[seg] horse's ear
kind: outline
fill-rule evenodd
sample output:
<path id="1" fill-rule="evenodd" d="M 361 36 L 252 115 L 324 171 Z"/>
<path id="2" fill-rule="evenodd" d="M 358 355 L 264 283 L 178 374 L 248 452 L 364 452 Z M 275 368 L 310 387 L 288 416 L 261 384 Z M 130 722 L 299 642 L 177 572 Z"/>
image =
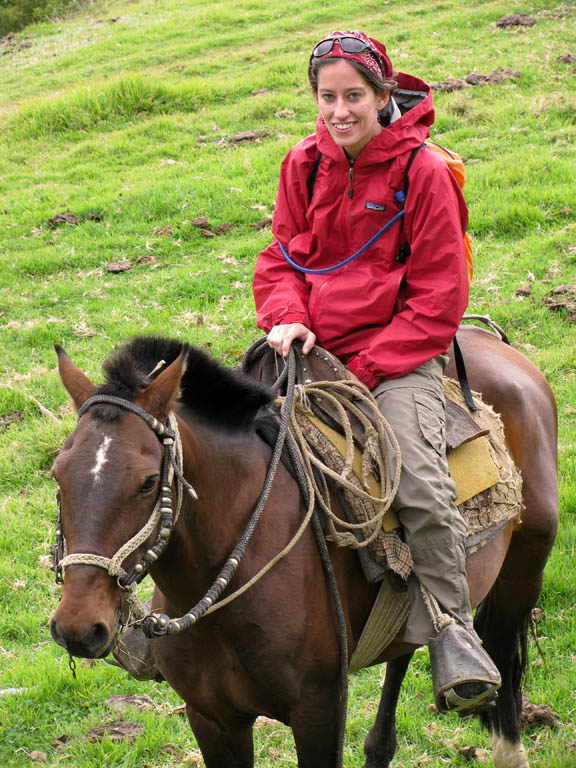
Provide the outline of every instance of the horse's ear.
<path id="1" fill-rule="evenodd" d="M 182 376 L 186 369 L 186 363 L 188 352 L 188 345 L 185 345 L 180 354 L 166 369 L 162 371 L 152 383 L 137 396 L 135 403 L 160 420 L 164 420 L 168 415 L 175 401 L 180 396 L 180 384 Z"/>
<path id="2" fill-rule="evenodd" d="M 65 388 L 72 399 L 76 408 L 79 409 L 89 397 L 94 393 L 95 387 L 82 371 L 74 365 L 62 347 L 56 344 L 54 347 L 58 357 L 58 366 L 60 377 Z"/>

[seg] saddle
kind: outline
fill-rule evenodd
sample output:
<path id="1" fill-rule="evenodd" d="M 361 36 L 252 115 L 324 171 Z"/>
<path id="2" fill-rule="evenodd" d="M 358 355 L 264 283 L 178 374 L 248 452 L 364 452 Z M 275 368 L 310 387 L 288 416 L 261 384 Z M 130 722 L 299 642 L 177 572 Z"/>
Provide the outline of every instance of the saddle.
<path id="1" fill-rule="evenodd" d="M 329 352 L 316 345 L 306 357 L 302 353 L 302 343 L 296 340 L 293 344 L 296 361 L 296 384 L 309 384 L 321 381 L 349 380 L 353 378 L 347 367 L 337 358 Z M 447 399 L 446 406 L 446 441 L 448 454 L 462 445 L 488 434 L 489 430 L 479 426 L 464 408 L 451 400 Z M 259 356 L 247 360 L 244 370 L 251 376 L 269 386 L 273 386 L 284 368 L 284 360 L 269 348 L 263 348 Z M 315 415 L 331 428 L 342 432 L 337 411 L 327 402 L 314 399 L 310 404 Z M 352 424 L 353 433 L 358 445 L 363 448 L 363 441 L 359 421 Z M 285 394 L 285 390 L 278 393 Z"/>
<path id="2" fill-rule="evenodd" d="M 461 384 L 445 377 L 447 458 L 450 474 L 458 489 L 456 504 L 467 525 L 466 549 L 469 554 L 486 545 L 509 520 L 518 519 L 522 508 L 521 493 L 521 478 L 507 450 L 500 418 L 482 399 L 480 394 L 473 393 L 479 407 L 471 418 Z M 406 580 L 412 569 L 411 554 L 403 539 L 395 512 L 390 508 L 383 519 L 383 530 L 378 540 L 369 546 L 369 553 L 362 549 L 357 550 L 368 581 L 380 581 L 388 570 Z M 297 414 L 310 436 L 309 442 L 331 469 L 337 472 L 343 467 L 344 441 L 338 413 L 328 400 L 317 396 L 308 398 L 307 404 L 312 414 Z M 302 355 L 300 342 L 295 342 L 296 383 L 305 385 L 325 381 L 352 380 L 352 376 L 347 368 L 331 353 L 316 345 L 306 357 Z M 243 361 L 243 368 L 246 373 L 270 386 L 274 385 L 284 368 L 286 362 L 261 339 L 249 349 Z M 375 508 L 368 503 L 354 505 L 349 497 L 341 499 L 349 522 L 362 522 L 374 516 Z M 365 428 L 351 416 L 350 425 L 359 454 L 365 450 Z M 285 384 L 279 388 L 279 395 L 285 394 Z M 359 482 L 367 480 L 360 476 Z"/>

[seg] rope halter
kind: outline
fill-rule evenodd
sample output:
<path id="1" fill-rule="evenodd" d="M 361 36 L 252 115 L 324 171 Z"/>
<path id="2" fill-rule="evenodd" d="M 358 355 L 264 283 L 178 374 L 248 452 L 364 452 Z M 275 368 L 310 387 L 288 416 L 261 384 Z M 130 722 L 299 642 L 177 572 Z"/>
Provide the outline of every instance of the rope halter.
<path id="1" fill-rule="evenodd" d="M 163 443 L 164 453 L 161 474 L 161 489 L 153 510 L 147 523 L 110 558 L 89 553 L 75 553 L 67 555 L 61 520 L 60 493 L 57 498 L 59 507 L 56 535 L 56 545 L 51 547 L 52 561 L 52 569 L 56 572 L 56 583 L 62 583 L 64 569 L 72 565 L 89 565 L 103 568 L 112 577 L 116 579 L 119 586 L 124 590 L 131 590 L 147 575 L 149 567 L 157 560 L 164 550 L 179 515 L 183 501 L 182 486 L 186 489 L 193 499 L 198 498 L 194 489 L 182 476 L 182 445 L 176 418 L 172 412 L 164 425 L 152 415 L 130 401 L 117 397 L 106 395 L 97 395 L 88 399 L 77 412 L 79 420 L 91 406 L 98 404 L 116 405 L 141 417 Z M 150 536 L 159 523 L 160 527 L 156 543 L 148 549 L 139 562 L 128 573 L 123 566 L 124 561 L 140 547 Z M 178 479 L 176 509 L 174 514 L 172 486 L 174 476 Z"/>

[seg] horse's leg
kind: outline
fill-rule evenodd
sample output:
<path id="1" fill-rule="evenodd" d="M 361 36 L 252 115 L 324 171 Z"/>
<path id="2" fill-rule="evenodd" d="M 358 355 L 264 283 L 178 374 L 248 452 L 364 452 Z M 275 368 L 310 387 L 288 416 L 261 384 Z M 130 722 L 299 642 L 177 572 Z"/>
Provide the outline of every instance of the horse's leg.
<path id="1" fill-rule="evenodd" d="M 187 714 L 193 732 L 198 742 L 206 768 L 254 768 L 254 754 L 252 729 L 255 718 L 226 718 L 213 712 L 205 714 L 187 704 Z"/>
<path id="2" fill-rule="evenodd" d="M 321 685 L 316 684 L 304 686 L 298 705 L 290 717 L 290 725 L 293 733 L 298 759 L 298 768 L 339 768 L 338 756 L 340 713 L 340 685 Z"/>
<path id="3" fill-rule="evenodd" d="M 364 747 L 366 759 L 364 768 L 388 768 L 397 748 L 395 721 L 395 715 L 399 695 L 404 678 L 413 653 L 408 653 L 387 663 L 385 678 L 376 719 L 365 740 Z"/>
<path id="4" fill-rule="evenodd" d="M 503 684 L 496 706 L 495 714 L 487 717 L 492 731 L 494 768 L 529 768 L 528 760 L 520 738 L 518 719 L 521 709 L 521 695 L 522 675 L 526 661 L 527 633 L 531 612 L 541 593 L 543 572 L 557 533 L 557 495 L 554 446 L 550 450 L 550 455 L 546 456 L 546 445 L 541 439 L 536 458 L 552 469 L 545 476 L 525 459 L 522 465 L 524 480 L 523 494 L 526 507 L 522 515 L 522 525 L 513 535 L 507 555 L 500 573 L 483 607 L 478 613 L 477 624 L 487 650 L 501 671 Z"/>
<path id="5" fill-rule="evenodd" d="M 482 716 L 483 723 L 489 727 L 492 733 L 494 768 L 530 768 L 520 737 L 518 718 L 521 708 L 521 688 L 526 656 L 527 636 L 530 614 L 540 594 L 542 582 L 542 572 L 556 532 L 553 515 L 548 518 L 550 524 L 547 532 L 544 525 L 534 536 L 529 533 L 529 514 L 527 522 L 513 537 L 502 571 L 488 596 L 477 612 L 475 625 L 486 649 L 500 670 L 502 678 L 502 686 L 494 709 Z"/>
<path id="6" fill-rule="evenodd" d="M 558 521 L 557 444 L 557 418 L 554 396 L 543 378 L 529 361 L 512 348 L 495 341 L 489 333 L 476 328 L 467 328 L 462 335 L 470 384 L 472 388 L 483 393 L 484 398 L 502 417 L 508 447 L 523 478 L 522 494 L 525 507 L 522 513 L 522 523 L 514 533 L 501 571 L 488 597 L 477 613 L 475 624 L 487 650 L 499 668 L 504 681 L 494 710 L 481 718 L 492 730 L 495 768 L 527 768 L 528 762 L 520 740 L 518 717 L 521 692 L 522 663 L 518 655 L 518 647 L 525 643 L 527 622 L 540 594 L 544 568 L 556 536 Z M 455 375 L 453 366 L 449 375 Z"/>
<path id="7" fill-rule="evenodd" d="M 501 672 L 502 683 L 495 706 L 481 716 L 481 721 L 491 731 L 494 763 L 495 768 L 529 768 L 527 756 L 521 741 L 518 720 L 518 698 L 521 694 L 521 683 L 525 660 L 527 633 L 527 620 L 523 621 L 519 624 L 499 610 L 498 599 L 498 584 L 479 608 L 476 615 L 475 626 L 478 633 L 482 638 L 484 646 Z"/>

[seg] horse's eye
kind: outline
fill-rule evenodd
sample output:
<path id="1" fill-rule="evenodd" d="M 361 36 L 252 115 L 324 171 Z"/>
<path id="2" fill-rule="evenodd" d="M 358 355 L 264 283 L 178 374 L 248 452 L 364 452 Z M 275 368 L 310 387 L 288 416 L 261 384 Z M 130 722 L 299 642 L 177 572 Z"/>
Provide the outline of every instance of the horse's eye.
<path id="1" fill-rule="evenodd" d="M 155 488 L 157 480 L 158 480 L 160 475 L 156 474 L 147 477 L 145 481 L 139 489 L 139 493 L 142 494 L 150 493 Z"/>

